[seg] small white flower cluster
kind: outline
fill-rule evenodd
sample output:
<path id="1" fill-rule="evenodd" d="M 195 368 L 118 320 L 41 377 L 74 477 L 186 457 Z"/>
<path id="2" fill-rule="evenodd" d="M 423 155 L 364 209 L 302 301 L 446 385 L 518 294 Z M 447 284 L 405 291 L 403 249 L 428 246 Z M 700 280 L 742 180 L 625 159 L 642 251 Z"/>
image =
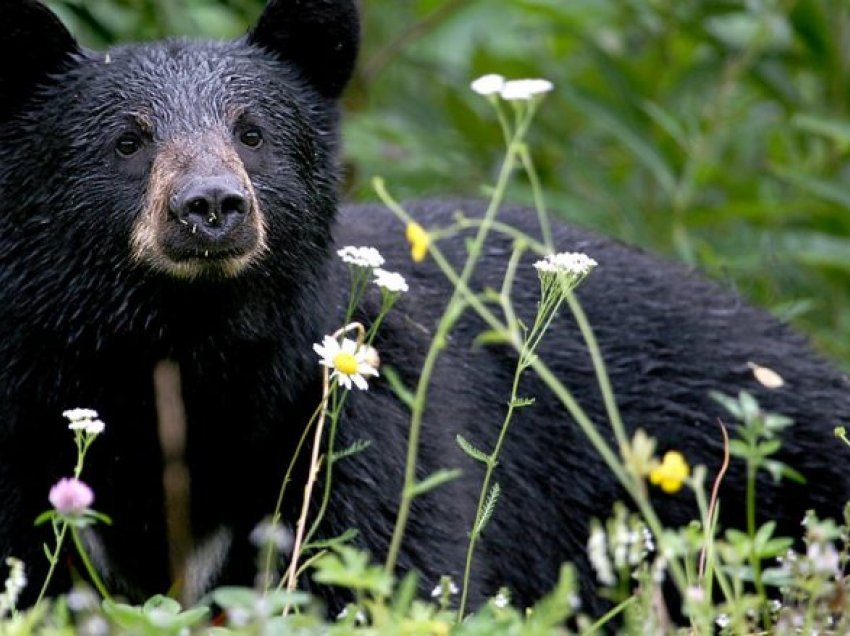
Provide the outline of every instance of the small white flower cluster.
<path id="1" fill-rule="evenodd" d="M 575 289 L 598 264 L 595 260 L 582 253 L 563 252 L 549 255 L 534 263 L 541 283 L 543 297 L 550 297 L 554 294 L 561 298 Z"/>
<path id="2" fill-rule="evenodd" d="M 273 547 L 278 553 L 287 554 L 293 546 L 293 535 L 290 529 L 280 523 L 274 523 L 269 518 L 258 523 L 251 532 L 249 538 L 253 545 L 259 548 Z"/>
<path id="3" fill-rule="evenodd" d="M 375 277 L 374 282 L 377 286 L 387 290 L 392 293 L 400 293 L 407 292 L 409 288 L 405 278 L 399 273 L 387 271 L 379 268 L 374 270 Z"/>
<path id="4" fill-rule="evenodd" d="M 451 578 L 446 576 L 441 578 L 440 582 L 431 590 L 431 598 L 438 598 L 444 595 L 455 596 L 459 591 L 457 585 L 453 582 Z"/>
<path id="5" fill-rule="evenodd" d="M 536 96 L 550 92 L 553 88 L 552 82 L 544 79 L 529 79 L 507 80 L 502 76 L 497 74 L 488 74 L 478 78 L 471 83 L 471 89 L 478 94 L 485 96 L 498 94 L 503 99 L 509 101 L 528 101 Z"/>
<path id="6" fill-rule="evenodd" d="M 598 523 L 594 523 L 589 536 L 587 546 L 588 557 L 600 583 L 607 586 L 613 586 L 616 582 L 611 562 L 608 555 L 607 537 L 605 531 Z"/>
<path id="7" fill-rule="evenodd" d="M 355 625 L 365 625 L 367 621 L 366 614 L 361 610 L 357 608 L 355 615 L 354 621 Z M 349 606 L 345 606 L 337 615 L 337 619 L 340 620 L 345 619 L 349 614 Z"/>
<path id="8" fill-rule="evenodd" d="M 5 581 L 5 587 L 4 591 L 0 596 L 0 618 L 4 617 L 16 609 L 18 599 L 27 582 L 24 566 L 23 562 L 13 557 L 6 558 L 6 563 L 9 568 L 9 573 Z"/>
<path id="9" fill-rule="evenodd" d="M 68 429 L 75 431 L 80 430 L 90 435 L 97 435 L 103 432 L 105 428 L 105 423 L 98 418 L 98 414 L 95 410 L 82 408 L 75 408 L 63 412 L 63 416 L 69 421 Z"/>
<path id="10" fill-rule="evenodd" d="M 372 247 L 363 247 L 345 246 L 337 251 L 338 256 L 346 263 L 357 267 L 368 268 L 372 269 L 380 267 L 385 263 L 384 259 L 377 249 Z"/>
<path id="11" fill-rule="evenodd" d="M 551 254 L 534 263 L 534 267 L 541 273 L 550 273 L 562 275 L 580 276 L 583 277 L 589 274 L 591 270 L 598 265 L 596 261 L 583 253 L 575 252 L 561 252 L 563 253 Z"/>
<path id="12" fill-rule="evenodd" d="M 385 260 L 376 248 L 365 246 L 358 247 L 352 246 L 345 246 L 337 251 L 338 256 L 347 264 L 359 268 L 372 271 L 374 275 L 374 283 L 379 287 L 391 293 L 400 293 L 408 291 L 408 286 L 404 277 L 400 274 L 382 269 Z"/>
<path id="13" fill-rule="evenodd" d="M 509 605 L 510 601 L 509 593 L 506 588 L 501 588 L 498 592 L 495 597 L 493 597 L 491 602 L 496 608 L 500 609 L 504 609 Z"/>

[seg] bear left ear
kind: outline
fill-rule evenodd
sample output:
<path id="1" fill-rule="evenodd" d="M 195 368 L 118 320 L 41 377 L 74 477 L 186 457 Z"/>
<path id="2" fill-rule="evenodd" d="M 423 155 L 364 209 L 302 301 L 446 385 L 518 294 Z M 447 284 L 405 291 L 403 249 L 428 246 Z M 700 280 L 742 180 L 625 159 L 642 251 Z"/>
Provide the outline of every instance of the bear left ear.
<path id="1" fill-rule="evenodd" d="M 37 0 L 0 0 L 0 121 L 8 118 L 31 96 L 37 86 L 45 81 L 50 74 L 59 70 L 64 62 L 79 49 L 73 37 L 56 16 Z"/>
<path id="2" fill-rule="evenodd" d="M 329 98 L 338 98 L 352 75 L 356 60 L 359 45 L 360 25 L 359 14 L 355 0 L 270 0 L 258 23 L 249 35 L 249 42 L 274 52 L 284 60 L 294 63 L 322 95 Z"/>

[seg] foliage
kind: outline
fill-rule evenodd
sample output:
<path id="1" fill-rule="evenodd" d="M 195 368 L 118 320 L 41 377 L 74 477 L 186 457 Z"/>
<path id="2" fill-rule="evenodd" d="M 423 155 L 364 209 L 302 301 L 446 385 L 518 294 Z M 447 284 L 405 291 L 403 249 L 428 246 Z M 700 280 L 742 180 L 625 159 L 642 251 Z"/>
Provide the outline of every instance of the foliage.
<path id="1" fill-rule="evenodd" d="M 492 180 L 501 157 L 502 139 L 483 115 L 487 107 L 461 87 L 485 72 L 553 79 L 557 89 L 529 137 L 550 206 L 568 219 L 703 268 L 771 310 L 810 331 L 823 349 L 850 365 L 850 251 L 850 197 L 844 184 L 850 156 L 850 50 L 844 44 L 850 25 L 850 5 L 832 0 L 720 0 L 709 2 L 666 0 L 511 0 L 493 11 L 492 0 L 369 0 L 365 3 L 364 49 L 358 74 L 348 96 L 345 132 L 349 195 L 374 199 L 370 179 L 380 173 L 403 198 L 446 193 L 479 195 L 478 184 Z M 246 31 L 265 0 L 50 0 L 87 44 L 95 45 L 170 34 L 232 36 Z M 530 201 L 530 187 L 520 180 L 510 191 L 511 198 Z"/>

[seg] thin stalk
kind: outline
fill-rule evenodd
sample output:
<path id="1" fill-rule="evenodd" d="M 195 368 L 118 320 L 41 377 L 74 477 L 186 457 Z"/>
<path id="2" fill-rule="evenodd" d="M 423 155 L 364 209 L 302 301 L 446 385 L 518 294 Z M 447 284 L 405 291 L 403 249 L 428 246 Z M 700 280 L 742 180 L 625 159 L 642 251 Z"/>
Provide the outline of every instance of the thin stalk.
<path id="1" fill-rule="evenodd" d="M 89 556 L 80 538 L 79 533 L 76 528 L 72 526 L 71 533 L 76 549 L 91 580 L 101 597 L 106 600 L 110 600 L 110 596 L 107 589 L 90 560 Z"/>
<path id="2" fill-rule="evenodd" d="M 663 528 L 648 499 L 639 486 L 624 469 L 617 456 L 598 432 L 596 427 L 570 393 L 544 363 L 537 357 L 533 357 L 530 364 L 549 388 L 562 403 L 595 449 L 636 504 L 654 537 L 658 540 L 662 535 Z M 466 303 L 487 323 L 489 327 L 510 337 L 510 331 L 469 288 L 467 282 L 460 277 L 436 245 L 431 245 L 428 250 L 437 265 Z M 412 219 L 403 208 L 389 196 L 381 181 L 375 181 L 375 189 L 386 205 L 404 222 L 408 222 Z M 669 562 L 671 575 L 679 591 L 683 596 L 687 588 L 687 580 L 680 562 L 672 558 Z"/>
<path id="3" fill-rule="evenodd" d="M 756 478 L 758 466 L 753 460 L 747 459 L 747 491 L 746 495 L 747 515 L 747 529 L 750 540 L 749 560 L 753 573 L 753 579 L 756 590 L 762 601 L 763 608 L 762 615 L 765 628 L 770 630 L 772 623 L 769 609 L 766 602 L 767 596 L 762 578 L 761 561 L 756 552 L 755 540 L 756 532 Z"/>
<path id="4" fill-rule="evenodd" d="M 465 611 L 469 587 L 469 582 L 476 543 L 480 535 L 482 515 L 489 493 L 490 484 L 493 473 L 498 463 L 498 458 L 514 412 L 520 378 L 525 368 L 524 362 L 526 348 L 519 356 L 514 375 L 509 404 L 495 445 L 486 462 L 486 468 L 481 488 L 473 527 L 470 532 L 463 578 L 461 597 L 457 613 L 457 622 L 462 621 Z M 520 258 L 525 249 L 524 246 L 518 246 L 513 252 L 507 268 L 500 294 L 503 309 L 508 317 L 507 324 L 514 325 L 518 324 L 509 300 L 511 290 Z M 511 336 L 518 339 L 518 335 L 513 331 Z"/>
<path id="5" fill-rule="evenodd" d="M 602 394 L 608 418 L 611 425 L 622 454 L 629 445 L 629 441 L 616 402 L 604 361 L 594 334 L 584 311 L 574 294 L 570 292 L 567 296 L 567 302 L 579 327 L 591 358 L 599 387 Z"/>
<path id="6" fill-rule="evenodd" d="M 620 603 L 606 613 L 585 630 L 582 632 L 582 636 L 588 636 L 597 632 L 613 619 L 637 601 L 637 596 L 631 596 Z"/>
<path id="7" fill-rule="evenodd" d="M 44 597 L 54 574 L 56 566 L 68 527 L 68 522 L 61 521 L 61 527 L 57 532 L 55 524 L 53 525 L 54 529 L 54 534 L 57 540 L 55 549 L 49 560 L 50 563 L 49 568 L 41 589 L 35 603 L 36 608 L 40 604 Z"/>
<path id="8" fill-rule="evenodd" d="M 440 352 L 445 345 L 446 339 L 458 316 L 456 310 L 460 303 L 461 291 L 456 285 L 451 297 L 438 324 L 435 334 L 428 349 L 414 396 L 412 407 L 411 420 L 402 497 L 385 564 L 385 571 L 392 573 L 395 568 L 412 501 L 420 433 L 431 376 Z M 507 185 L 516 163 L 517 147 L 526 132 L 532 118 L 528 117 L 518 126 L 501 168 L 494 192 L 484 216 L 483 221 L 469 250 L 468 256 L 459 278 L 465 288 L 471 276 L 494 218 L 503 200 Z M 386 202 L 389 198 L 384 189 L 382 197 Z"/>
<path id="9" fill-rule="evenodd" d="M 298 457 L 308 436 L 309 432 L 322 409 L 322 404 L 320 404 L 313 413 L 310 419 L 304 429 L 290 461 L 284 476 L 272 516 L 272 523 L 275 524 L 280 520 L 283 500 L 287 486 L 291 480 L 291 476 Z M 270 586 L 273 551 L 269 551 L 266 560 L 264 578 L 264 593 Z"/>
<path id="10" fill-rule="evenodd" d="M 492 475 L 497 465 L 497 459 L 499 455 L 512 417 L 515 409 L 515 402 L 519 383 L 522 373 L 523 367 L 517 363 L 512 385 L 511 398 L 506 415 L 503 421 L 496 444 L 486 463 L 486 468 L 480 494 L 473 528 L 470 533 L 465 565 L 463 580 L 462 592 L 456 620 L 459 624 L 463 619 L 467 600 L 472 563 L 475 548 L 479 535 L 479 526 L 484 506 L 489 494 L 489 487 Z"/>
<path id="11" fill-rule="evenodd" d="M 546 245 L 548 253 L 554 251 L 554 246 L 548 214 L 546 208 L 542 187 L 529 150 L 527 145 L 523 144 L 520 150 L 520 157 L 525 171 L 531 186 L 534 206 L 537 213 L 543 242 Z"/>

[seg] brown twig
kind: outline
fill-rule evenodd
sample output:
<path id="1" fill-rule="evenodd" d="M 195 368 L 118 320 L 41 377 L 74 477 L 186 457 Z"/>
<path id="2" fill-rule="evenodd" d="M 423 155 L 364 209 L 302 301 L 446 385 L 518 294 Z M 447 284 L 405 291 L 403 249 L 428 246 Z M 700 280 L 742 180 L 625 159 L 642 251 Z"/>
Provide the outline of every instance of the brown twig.
<path id="1" fill-rule="evenodd" d="M 316 427 L 307 482 L 304 489 L 304 496 L 301 513 L 296 526 L 296 535 L 293 544 L 291 561 L 288 568 L 287 585 L 287 591 L 294 591 L 297 583 L 298 562 L 302 546 L 312 492 L 316 481 L 321 459 L 319 453 L 327 411 L 330 389 L 329 368 L 325 367 L 323 375 L 322 404 Z M 358 343 L 362 343 L 365 333 L 365 327 L 360 322 L 353 322 L 331 334 L 334 339 L 354 330 L 358 331 Z M 284 615 L 288 614 L 290 608 L 288 603 L 283 610 Z"/>
<path id="2" fill-rule="evenodd" d="M 724 458 L 720 469 L 714 481 L 706 521 L 710 528 L 714 525 L 713 520 L 716 515 L 717 504 L 719 488 L 728 468 L 730 459 L 728 431 L 722 421 L 718 418 L 718 423 L 721 429 L 723 437 Z M 703 578 L 704 572 L 707 546 L 705 545 L 701 548 L 699 563 L 699 578 Z"/>

